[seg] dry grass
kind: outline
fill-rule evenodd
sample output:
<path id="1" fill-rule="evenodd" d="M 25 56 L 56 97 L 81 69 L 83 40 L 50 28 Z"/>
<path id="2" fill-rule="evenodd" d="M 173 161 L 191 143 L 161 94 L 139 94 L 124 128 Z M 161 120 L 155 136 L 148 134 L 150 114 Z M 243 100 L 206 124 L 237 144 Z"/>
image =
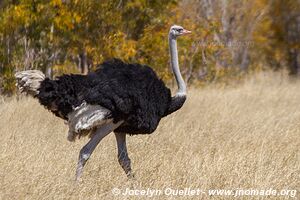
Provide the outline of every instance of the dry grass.
<path id="1" fill-rule="evenodd" d="M 132 196 L 113 196 L 111 190 L 115 187 L 125 190 L 126 188 L 161 189 L 168 187 L 176 188 L 225 189 L 248 188 L 265 189 L 271 188 L 300 190 L 300 82 L 290 83 L 280 76 L 270 79 L 262 76 L 248 81 L 244 84 L 235 88 L 218 89 L 214 88 L 198 89 L 190 89 L 187 103 L 182 110 L 164 119 L 155 133 L 149 136 L 136 136 L 128 138 L 129 151 L 136 177 L 134 181 L 128 181 L 117 161 L 115 139 L 113 133 L 104 139 L 97 148 L 85 168 L 82 182 L 74 184 L 74 174 L 79 150 L 87 141 L 87 137 L 70 144 L 66 139 L 67 127 L 63 121 L 55 117 L 38 104 L 34 99 L 26 98 L 19 101 L 11 100 L 0 104 L 0 132 L 2 142 L 0 146 L 0 199 L 132 199 Z M 179 198 L 175 196 L 170 197 L 162 195 L 151 199 Z M 209 199 L 231 199 L 225 196 L 214 196 Z M 207 195 L 189 197 L 199 199 L 208 199 Z M 258 197 L 245 196 L 237 199 L 258 199 Z M 275 199 L 282 199 L 285 197 L 271 197 Z"/>

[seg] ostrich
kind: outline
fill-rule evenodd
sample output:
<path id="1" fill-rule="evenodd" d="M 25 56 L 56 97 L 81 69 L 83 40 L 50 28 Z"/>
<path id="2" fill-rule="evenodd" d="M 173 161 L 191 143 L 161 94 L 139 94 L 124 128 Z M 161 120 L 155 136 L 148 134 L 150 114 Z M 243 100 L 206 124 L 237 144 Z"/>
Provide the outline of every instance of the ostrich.
<path id="1" fill-rule="evenodd" d="M 75 180 L 79 180 L 82 174 L 84 166 L 94 150 L 101 140 L 107 135 L 113 131 L 116 138 L 119 163 L 128 177 L 133 177 L 130 160 L 127 152 L 126 141 L 126 134 L 134 135 L 139 134 L 149 134 L 155 131 L 162 117 L 164 117 L 176 111 L 182 107 L 186 99 L 186 86 L 179 69 L 176 37 L 184 35 L 191 32 L 178 25 L 174 25 L 170 28 L 169 35 L 169 44 L 172 68 L 178 87 L 177 93 L 172 97 L 170 91 L 152 69 L 146 65 L 134 64 L 128 64 L 118 59 L 114 59 L 106 61 L 97 67 L 96 71 L 90 73 L 86 75 L 77 75 L 73 74 L 60 76 L 53 80 L 46 78 L 42 72 L 37 70 L 30 70 L 18 72 L 15 75 L 20 92 L 26 93 L 38 99 L 40 103 L 57 116 L 65 120 L 69 127 L 68 140 L 73 141 L 78 137 L 88 135 L 90 138 L 89 142 L 80 150 Z"/>

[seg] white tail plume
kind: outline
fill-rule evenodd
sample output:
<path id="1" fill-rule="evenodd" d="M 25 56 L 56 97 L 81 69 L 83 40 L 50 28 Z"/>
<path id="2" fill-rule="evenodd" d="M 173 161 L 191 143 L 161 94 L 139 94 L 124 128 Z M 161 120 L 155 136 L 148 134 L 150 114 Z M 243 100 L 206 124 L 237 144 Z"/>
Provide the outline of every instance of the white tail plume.
<path id="1" fill-rule="evenodd" d="M 39 91 L 38 90 L 40 86 L 40 84 L 45 78 L 45 76 L 41 71 L 37 70 L 29 70 L 25 71 L 17 72 L 15 75 L 17 81 L 16 85 L 21 93 L 25 93 L 33 96 L 37 95 Z"/>

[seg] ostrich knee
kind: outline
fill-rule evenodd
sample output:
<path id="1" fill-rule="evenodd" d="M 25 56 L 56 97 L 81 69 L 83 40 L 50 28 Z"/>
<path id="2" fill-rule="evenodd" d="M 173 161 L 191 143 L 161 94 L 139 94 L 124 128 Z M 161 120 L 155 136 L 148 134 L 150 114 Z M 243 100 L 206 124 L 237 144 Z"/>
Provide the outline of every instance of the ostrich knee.
<path id="1" fill-rule="evenodd" d="M 79 159 L 79 163 L 80 161 L 83 165 L 84 166 L 86 162 L 87 162 L 91 155 L 90 150 L 90 149 L 84 147 L 80 150 Z"/>

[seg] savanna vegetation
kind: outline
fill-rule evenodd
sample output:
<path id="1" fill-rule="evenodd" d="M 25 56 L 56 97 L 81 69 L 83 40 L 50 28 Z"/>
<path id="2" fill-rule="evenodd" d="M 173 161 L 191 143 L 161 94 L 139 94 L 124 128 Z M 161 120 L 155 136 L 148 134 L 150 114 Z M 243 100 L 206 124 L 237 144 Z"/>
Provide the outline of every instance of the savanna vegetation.
<path id="1" fill-rule="evenodd" d="M 277 70 L 285 68 L 293 75 L 299 74 L 300 64 L 300 2 L 292 0 L 256 0 L 248 1 L 222 0 L 218 1 L 206 0 L 120 0 L 113 1 L 105 0 L 98 1 L 94 0 L 87 1 L 71 0 L 1 0 L 0 5 L 0 86 L 2 94 L 12 94 L 16 91 L 14 86 L 15 80 L 13 76 L 15 71 L 27 69 L 40 69 L 50 77 L 54 77 L 63 73 L 86 73 L 104 60 L 113 57 L 118 57 L 126 61 L 143 63 L 152 66 L 164 80 L 171 81 L 172 77 L 169 62 L 167 39 L 167 33 L 171 24 L 179 24 L 193 31 L 192 35 L 180 40 L 180 62 L 186 82 L 202 85 L 215 82 L 227 83 L 231 80 L 240 80 L 248 73 L 254 73 L 268 69 Z"/>
<path id="2" fill-rule="evenodd" d="M 33 98 L 24 98 L 18 101 L 14 97 L 12 100 L 4 99 L 0 104 L 0 135 L 1 139 L 0 152 L 0 199 L 135 199 L 272 199 L 276 200 L 285 199 L 299 199 L 300 183 L 299 136 L 300 124 L 299 81 L 292 83 L 288 81 L 286 76 L 271 74 L 263 74 L 248 80 L 234 88 L 227 87 L 223 89 L 211 87 L 200 89 L 190 89 L 187 102 L 181 110 L 163 119 L 155 133 L 148 135 L 127 137 L 128 149 L 136 179 L 128 180 L 118 163 L 117 154 L 117 148 L 114 134 L 109 134 L 98 146 L 85 167 L 82 179 L 79 183 L 75 183 L 75 170 L 79 151 L 89 138 L 82 138 L 74 143 L 67 142 L 68 126 L 61 120 L 46 110 Z M 113 189 L 118 187 L 123 193 L 127 189 L 146 190 L 147 188 L 164 190 L 169 187 L 174 189 L 195 188 L 203 189 L 207 193 L 193 196 L 159 195 L 151 197 L 144 195 L 113 195 Z M 286 195 L 248 195 L 233 197 L 229 195 L 208 195 L 208 189 L 247 190 L 252 189 L 267 190 L 271 188 L 278 191 L 285 189 L 293 192 Z"/>

